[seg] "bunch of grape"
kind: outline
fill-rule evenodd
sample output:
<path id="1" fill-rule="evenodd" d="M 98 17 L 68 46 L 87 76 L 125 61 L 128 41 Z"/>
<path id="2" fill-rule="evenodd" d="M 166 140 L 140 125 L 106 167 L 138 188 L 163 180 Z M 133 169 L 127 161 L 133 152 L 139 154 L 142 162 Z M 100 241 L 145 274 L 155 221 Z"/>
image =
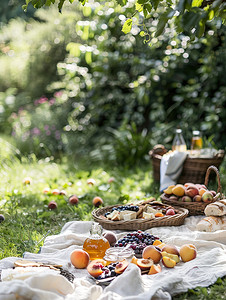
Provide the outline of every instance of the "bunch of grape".
<path id="1" fill-rule="evenodd" d="M 143 249 L 147 246 L 153 244 L 155 240 L 159 240 L 159 237 L 157 237 L 146 232 L 144 232 L 140 230 L 138 230 L 128 234 L 122 238 L 118 240 L 114 247 L 124 247 L 128 245 L 129 243 L 130 247 L 128 248 L 132 248 L 134 250 L 135 254 L 142 254 Z"/>
<path id="2" fill-rule="evenodd" d="M 109 212 L 105 213 L 105 217 L 107 217 L 107 215 L 108 215 L 112 212 L 116 210 L 117 211 L 122 211 L 126 210 L 135 211 L 135 212 L 139 211 L 139 206 L 133 205 L 123 205 L 125 206 L 121 205 L 123 206 L 113 207 L 112 210 Z"/>

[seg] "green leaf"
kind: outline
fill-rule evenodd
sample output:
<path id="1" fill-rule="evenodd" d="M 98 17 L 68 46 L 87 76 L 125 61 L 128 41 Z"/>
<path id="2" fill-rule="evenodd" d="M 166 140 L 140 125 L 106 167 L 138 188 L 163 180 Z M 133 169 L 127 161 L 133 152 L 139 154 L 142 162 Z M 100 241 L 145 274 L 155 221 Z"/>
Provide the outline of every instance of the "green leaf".
<path id="1" fill-rule="evenodd" d="M 185 0 L 180 0 L 176 8 L 176 10 L 180 12 L 181 13 L 183 13 L 185 9 Z"/>
<path id="2" fill-rule="evenodd" d="M 67 45 L 66 50 L 70 52 L 70 54 L 76 57 L 79 57 L 81 52 L 80 49 L 81 44 L 77 43 L 74 43 L 72 42 Z"/>
<path id="3" fill-rule="evenodd" d="M 74 1 L 75 0 L 70 0 L 68 1 L 72 4 Z"/>
<path id="4" fill-rule="evenodd" d="M 125 0 L 116 0 L 117 3 L 121 6 L 122 6 L 126 5 L 127 1 Z"/>
<path id="5" fill-rule="evenodd" d="M 214 9 L 218 8 L 222 2 L 222 0 L 215 0 L 212 5 L 211 8 Z"/>
<path id="6" fill-rule="evenodd" d="M 143 37 L 147 34 L 143 31 L 142 31 L 138 34 L 142 37 Z"/>
<path id="7" fill-rule="evenodd" d="M 156 10 L 158 7 L 160 0 L 150 0 L 151 4 L 154 8 Z"/>
<path id="8" fill-rule="evenodd" d="M 164 15 L 162 15 L 159 20 L 157 27 L 157 29 L 155 33 L 155 37 L 160 36 L 163 31 L 165 27 L 168 20 L 168 18 Z"/>
<path id="9" fill-rule="evenodd" d="M 87 51 L 85 54 L 85 59 L 87 64 L 91 64 L 92 62 L 92 52 Z"/>
<path id="10" fill-rule="evenodd" d="M 204 0 L 193 0 L 192 3 L 192 7 L 200 7 L 202 5 L 203 1 Z"/>
<path id="11" fill-rule="evenodd" d="M 213 19 L 215 14 L 214 11 L 215 10 L 210 10 L 208 15 L 208 19 L 211 20 Z"/>
<path id="12" fill-rule="evenodd" d="M 152 5 L 149 3 L 148 3 L 144 5 L 144 8 L 149 12 L 147 13 L 151 13 L 152 9 Z"/>
<path id="13" fill-rule="evenodd" d="M 132 19 L 127 19 L 124 24 L 122 28 L 122 32 L 124 32 L 126 34 L 130 32 L 132 27 Z"/>
<path id="14" fill-rule="evenodd" d="M 91 15 L 92 11 L 91 7 L 89 6 L 84 6 L 83 9 L 83 14 L 85 17 L 89 17 Z"/>
<path id="15" fill-rule="evenodd" d="M 143 5 L 148 1 L 146 0 L 139 0 L 136 2 L 142 5 Z"/>
<path id="16" fill-rule="evenodd" d="M 138 12 L 144 11 L 143 10 L 143 5 L 142 5 L 137 2 L 136 1 L 135 8 Z"/>
<path id="17" fill-rule="evenodd" d="M 61 12 L 63 5 L 65 1 L 66 0 L 60 0 L 59 5 L 58 3 L 58 8 L 59 12 Z"/>

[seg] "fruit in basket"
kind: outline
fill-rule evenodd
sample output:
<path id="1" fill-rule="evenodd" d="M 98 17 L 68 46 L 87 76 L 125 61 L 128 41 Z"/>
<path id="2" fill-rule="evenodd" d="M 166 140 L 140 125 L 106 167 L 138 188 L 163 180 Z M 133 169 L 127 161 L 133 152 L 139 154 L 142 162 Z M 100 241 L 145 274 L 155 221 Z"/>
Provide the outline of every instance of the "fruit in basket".
<path id="1" fill-rule="evenodd" d="M 162 248 L 162 252 L 164 252 L 164 251 L 168 253 L 178 255 L 179 257 L 179 252 L 176 247 L 172 245 L 167 245 L 167 244 Z"/>
<path id="2" fill-rule="evenodd" d="M 145 259 L 152 259 L 154 263 L 158 263 L 161 259 L 162 257 L 161 253 L 155 246 L 151 245 L 148 246 L 143 249 L 142 256 Z"/>
<path id="3" fill-rule="evenodd" d="M 207 191 L 202 195 L 202 201 L 206 203 L 209 203 L 213 201 L 213 194 L 212 196 L 211 192 Z"/>
<path id="4" fill-rule="evenodd" d="M 102 198 L 98 197 L 94 197 L 92 201 L 94 206 L 97 207 L 98 207 L 103 204 L 103 202 Z"/>
<path id="5" fill-rule="evenodd" d="M 178 184 L 173 188 L 172 189 L 172 193 L 177 196 L 182 197 L 180 196 L 184 196 L 185 192 L 185 189 L 183 185 L 182 184 Z"/>
<path id="6" fill-rule="evenodd" d="M 152 265 L 149 271 L 148 275 L 151 275 L 156 274 L 161 272 L 161 270 L 162 270 L 160 265 L 159 264 L 157 265 Z"/>
<path id="7" fill-rule="evenodd" d="M 141 270 L 146 271 L 144 270 L 149 270 L 153 264 L 153 260 L 149 258 L 141 258 L 143 259 L 138 259 L 137 261 L 137 265 Z"/>
<path id="8" fill-rule="evenodd" d="M 108 241 L 110 245 L 110 246 L 114 246 L 117 240 L 116 236 L 113 232 L 109 231 L 108 232 L 104 232 L 103 235 Z"/>
<path id="9" fill-rule="evenodd" d="M 194 259 L 197 255 L 197 251 L 196 247 L 192 244 L 183 244 L 185 245 L 181 246 L 179 253 L 180 253 L 181 258 L 183 262 L 187 262 Z"/>
<path id="10" fill-rule="evenodd" d="M 210 189 L 210 193 L 211 193 L 213 197 L 215 197 L 217 193 L 215 192 L 217 191 L 211 190 Z"/>
<path id="11" fill-rule="evenodd" d="M 188 196 L 183 196 L 182 198 L 182 202 L 192 202 L 192 198 Z"/>
<path id="12" fill-rule="evenodd" d="M 169 198 L 169 200 L 174 201 L 178 201 L 179 198 L 177 196 L 173 195 L 172 194 Z"/>
<path id="13" fill-rule="evenodd" d="M 169 208 L 166 212 L 166 216 L 170 216 L 175 215 L 175 210 L 173 208 Z"/>
<path id="14" fill-rule="evenodd" d="M 199 191 L 199 195 L 201 195 L 202 196 L 207 190 L 208 189 L 200 188 Z"/>
<path id="15" fill-rule="evenodd" d="M 199 192 L 198 188 L 194 185 L 189 185 L 191 186 L 186 187 L 185 191 L 185 195 L 190 197 L 193 198 L 194 196 L 199 194 Z"/>
<path id="16" fill-rule="evenodd" d="M 168 268 L 174 268 L 176 264 L 175 260 L 171 259 L 170 257 L 164 256 L 163 255 L 162 261 L 163 265 Z"/>
<path id="17" fill-rule="evenodd" d="M 123 261 L 118 262 L 115 267 L 115 272 L 116 274 L 120 274 L 124 272 L 124 270 L 128 267 L 129 263 L 127 260 L 123 260 Z"/>
<path id="18" fill-rule="evenodd" d="M 193 199 L 194 202 L 201 202 L 202 200 L 202 196 L 200 195 L 196 195 Z"/>
<path id="19" fill-rule="evenodd" d="M 71 253 L 70 258 L 71 262 L 75 268 L 79 269 L 83 269 L 87 267 L 90 259 L 89 254 L 85 251 L 81 249 L 76 249 Z"/>
<path id="20" fill-rule="evenodd" d="M 172 190 L 175 186 L 176 185 L 171 185 L 166 188 L 168 189 L 163 190 L 165 194 L 171 195 L 173 193 Z"/>
<path id="21" fill-rule="evenodd" d="M 180 261 L 180 260 L 179 256 L 175 254 L 167 253 L 166 251 L 162 251 L 161 253 L 163 258 L 165 256 L 170 258 L 174 260 L 175 260 L 176 263 L 179 263 Z"/>

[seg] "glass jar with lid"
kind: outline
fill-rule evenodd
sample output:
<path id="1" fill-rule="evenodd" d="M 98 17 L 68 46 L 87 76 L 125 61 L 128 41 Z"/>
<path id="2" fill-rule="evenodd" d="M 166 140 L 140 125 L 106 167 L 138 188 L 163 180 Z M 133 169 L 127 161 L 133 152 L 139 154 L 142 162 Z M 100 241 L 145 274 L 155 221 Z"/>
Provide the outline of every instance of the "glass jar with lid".
<path id="1" fill-rule="evenodd" d="M 200 131 L 199 130 L 195 130 L 191 133 L 193 134 L 192 137 L 191 146 L 191 150 L 201 150 L 203 145 L 203 143 Z"/>
<path id="2" fill-rule="evenodd" d="M 107 248 L 104 258 L 107 262 L 107 264 L 113 263 L 121 261 L 126 260 L 130 263 L 134 255 L 134 251 L 132 248 L 124 247 L 113 247 L 108 249 Z"/>
<path id="3" fill-rule="evenodd" d="M 174 151 L 176 150 L 180 152 L 185 152 L 187 151 L 187 147 L 182 133 L 182 129 L 178 129 L 180 128 L 176 129 L 175 137 L 174 137 L 172 146 L 172 150 Z"/>

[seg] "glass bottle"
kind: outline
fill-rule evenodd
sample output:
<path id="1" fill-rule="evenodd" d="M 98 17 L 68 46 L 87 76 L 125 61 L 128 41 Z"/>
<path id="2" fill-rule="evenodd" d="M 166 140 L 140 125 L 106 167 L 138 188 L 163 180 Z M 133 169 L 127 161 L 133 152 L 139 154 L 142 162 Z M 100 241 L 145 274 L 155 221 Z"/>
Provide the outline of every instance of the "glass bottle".
<path id="1" fill-rule="evenodd" d="M 107 239 L 103 237 L 102 232 L 104 231 L 103 230 L 102 226 L 98 223 L 94 222 L 91 227 L 90 233 L 90 237 L 88 237 L 85 241 L 83 245 L 83 250 L 85 250 L 89 255 L 91 260 L 103 258 L 107 249 L 110 248 L 110 245 Z"/>
<path id="2" fill-rule="evenodd" d="M 203 143 L 202 138 L 200 132 L 201 131 L 195 130 L 194 129 L 191 143 L 191 150 L 201 150 L 202 148 Z"/>
<path id="3" fill-rule="evenodd" d="M 176 150 L 180 152 L 183 152 L 187 151 L 187 147 L 184 139 L 182 134 L 182 130 L 180 129 L 176 129 L 176 133 L 173 141 L 172 148 L 173 151 Z"/>

